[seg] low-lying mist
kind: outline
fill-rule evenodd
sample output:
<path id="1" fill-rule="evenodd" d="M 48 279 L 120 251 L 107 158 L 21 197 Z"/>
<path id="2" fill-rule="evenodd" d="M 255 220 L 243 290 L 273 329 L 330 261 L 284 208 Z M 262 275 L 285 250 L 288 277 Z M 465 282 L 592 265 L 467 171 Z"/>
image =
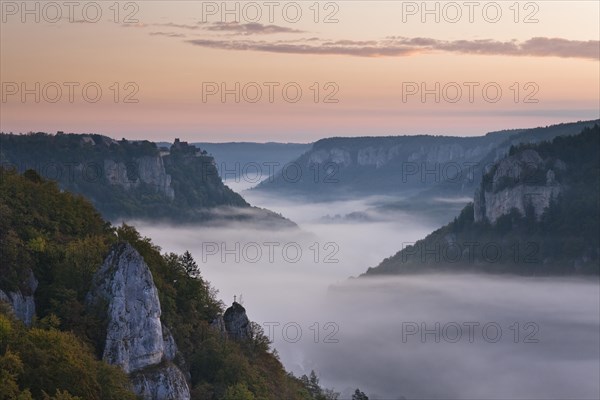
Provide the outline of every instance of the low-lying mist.
<path id="1" fill-rule="evenodd" d="M 271 230 L 249 224 L 205 227 L 155 225 L 132 221 L 142 234 L 152 238 L 164 251 L 191 252 L 200 266 L 202 275 L 221 291 L 219 296 L 228 306 L 236 295 L 242 298 L 250 319 L 262 325 L 287 369 L 299 375 L 315 370 L 324 386 L 341 391 L 345 400 L 357 386 L 373 399 L 454 398 L 492 399 L 505 398 L 598 398 L 600 306 L 600 293 L 597 279 L 532 278 L 460 274 L 390 277 L 348 280 L 402 249 L 403 244 L 421 239 L 438 226 L 426 225 L 409 215 L 395 214 L 392 221 L 341 222 L 324 220 L 323 216 L 365 211 L 379 198 L 323 203 L 297 203 L 248 191 L 243 194 L 251 204 L 278 212 L 297 223 L 301 229 Z"/>
<path id="2" fill-rule="evenodd" d="M 307 347 L 305 356 L 319 366 L 324 378 L 342 388 L 355 382 L 365 388 L 375 399 L 420 398 L 467 399 L 536 399 L 599 398 L 599 283 L 575 279 L 534 278 L 458 274 L 454 275 L 427 275 L 380 278 L 355 281 L 331 291 L 321 312 L 336 316 L 340 329 L 340 343 Z"/>

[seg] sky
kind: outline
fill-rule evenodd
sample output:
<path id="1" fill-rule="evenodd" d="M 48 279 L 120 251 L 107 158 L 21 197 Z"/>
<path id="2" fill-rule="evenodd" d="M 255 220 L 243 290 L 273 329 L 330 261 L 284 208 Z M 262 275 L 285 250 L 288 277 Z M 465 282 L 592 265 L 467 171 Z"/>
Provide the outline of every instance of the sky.
<path id="1" fill-rule="evenodd" d="M 598 118 L 600 113 L 600 5 L 595 1 L 409 2 L 382 1 L 212 2 L 189 1 L 89 2 L 24 2 L 2 1 L 0 24 L 1 132 L 56 131 L 105 134 L 114 138 L 224 142 L 229 141 L 311 142 L 322 137 L 407 134 L 480 135 L 493 130 L 541 126 L 560 122 Z"/>

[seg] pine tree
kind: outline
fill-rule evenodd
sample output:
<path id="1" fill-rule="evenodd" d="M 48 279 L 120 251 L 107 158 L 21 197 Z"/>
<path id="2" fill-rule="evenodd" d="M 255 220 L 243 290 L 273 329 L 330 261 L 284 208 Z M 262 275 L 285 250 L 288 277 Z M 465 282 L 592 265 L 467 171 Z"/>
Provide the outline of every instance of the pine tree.
<path id="1" fill-rule="evenodd" d="M 186 250 L 182 256 L 181 255 L 180 261 L 187 275 L 193 278 L 200 278 L 200 272 L 199 268 L 197 264 L 193 258 L 190 252 Z"/>
<path id="2" fill-rule="evenodd" d="M 369 400 L 368 396 L 357 388 L 352 396 L 352 400 Z"/>

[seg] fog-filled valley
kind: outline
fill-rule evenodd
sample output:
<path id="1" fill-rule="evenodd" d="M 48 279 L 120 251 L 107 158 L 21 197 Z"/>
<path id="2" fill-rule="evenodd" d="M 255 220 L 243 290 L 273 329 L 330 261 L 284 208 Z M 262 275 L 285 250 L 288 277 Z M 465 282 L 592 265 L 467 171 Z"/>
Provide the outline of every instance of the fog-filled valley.
<path id="1" fill-rule="evenodd" d="M 259 398 L 328 400 L 343 399 L 464 399 L 599 398 L 600 310 L 598 223 L 600 125 L 595 120 L 470 138 L 407 137 L 325 139 L 312 145 L 252 144 L 249 148 L 260 149 L 260 160 L 248 163 L 247 144 L 213 145 L 225 161 L 221 163 L 201 147 L 178 140 L 160 147 L 150 141 L 119 141 L 100 135 L 3 134 L 1 197 L 3 218 L 2 250 L 9 261 L 1 264 L 0 297 L 32 331 L 57 327 L 77 334 L 108 362 L 121 366 L 137 392 L 149 399 L 204 399 L 251 400 Z M 265 176 L 259 167 L 274 155 L 281 167 Z M 18 334 L 12 334 L 12 346 L 22 346 Z M 90 165 L 100 173 L 90 179 Z M 63 175 L 62 166 L 76 166 Z M 14 323 L 1 313 L 5 325 Z M 54 165 L 54 179 L 47 166 Z"/>
<path id="2" fill-rule="evenodd" d="M 600 1 L 188 1 L 0 1 L 0 400 L 600 400 Z"/>
<path id="3" fill-rule="evenodd" d="M 26 368 L 11 373 L 8 383 L 18 394 L 17 377 L 24 374 L 36 396 L 57 386 L 86 398 L 123 399 L 139 394 L 151 400 L 249 400 L 264 399 L 333 400 L 599 398 L 600 350 L 599 222 L 599 163 L 600 127 L 594 120 L 523 131 L 495 148 L 491 145 L 469 150 L 458 144 L 436 144 L 436 137 L 424 136 L 426 147 L 408 137 L 335 139 L 328 150 L 312 148 L 266 177 L 238 167 L 239 144 L 222 144 L 217 151 L 234 150 L 228 159 L 236 168 L 221 164 L 203 148 L 176 139 L 169 148 L 147 141 L 116 140 L 100 135 L 2 134 L 0 193 L 2 220 L 0 298 L 9 308 L 0 308 L 0 333 L 9 338 L 0 361 L 11 358 L 15 347 Z M 39 335 L 79 341 L 82 350 L 64 350 L 60 366 L 87 364 L 88 380 L 102 382 L 108 372 L 112 385 L 88 388 L 71 380 L 59 384 L 49 362 L 37 369 L 38 355 L 62 347 L 39 342 Z M 474 157 L 484 157 L 471 172 L 460 170 L 461 180 L 442 172 Z M 257 144 L 264 164 L 281 146 Z M 302 187 L 284 171 L 296 168 Z M 339 179 L 313 180 L 340 171 Z M 286 157 L 294 157 L 304 148 L 292 148 Z M 377 185 L 382 191 L 361 190 L 367 185 Z M 396 143 L 394 152 L 384 146 L 389 141 Z M 70 174 L 57 174 L 69 164 Z M 90 178 L 90 165 L 99 173 Z M 410 171 L 411 183 L 402 179 Z"/>
<path id="4" fill-rule="evenodd" d="M 436 227 L 410 215 L 394 214 L 385 222 L 330 221 L 321 218 L 334 212 L 341 215 L 368 210 L 373 204 L 388 200 L 380 197 L 321 203 L 306 203 L 250 191 L 241 192 L 248 203 L 280 213 L 298 223 L 299 229 L 270 230 L 259 227 L 232 225 L 226 227 L 174 226 L 131 222 L 165 251 L 183 252 L 188 249 L 198 262 L 204 277 L 220 290 L 219 297 L 228 305 L 235 296 L 242 299 L 250 318 L 263 326 L 287 369 L 300 376 L 315 369 L 325 387 L 334 387 L 346 399 L 357 386 L 375 399 L 462 398 L 595 398 L 599 396 L 598 373 L 599 288 L 597 279 L 516 277 L 508 275 L 436 274 L 394 277 L 350 279 L 429 233 Z"/>

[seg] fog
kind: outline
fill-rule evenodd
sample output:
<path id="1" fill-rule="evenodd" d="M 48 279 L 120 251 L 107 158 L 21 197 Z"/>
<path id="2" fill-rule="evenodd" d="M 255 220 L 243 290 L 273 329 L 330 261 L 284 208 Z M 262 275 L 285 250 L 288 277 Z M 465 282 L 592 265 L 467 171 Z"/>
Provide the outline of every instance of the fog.
<path id="1" fill-rule="evenodd" d="M 189 249 L 201 267 L 202 275 L 220 290 L 219 296 L 228 306 L 235 295 L 242 299 L 250 319 L 261 324 L 272 340 L 286 369 L 297 375 L 308 374 L 313 368 L 321 378 L 321 385 L 340 391 L 345 399 L 358 386 L 373 399 L 426 398 L 596 398 L 600 397 L 599 376 L 600 287 L 597 279 L 532 278 L 459 274 L 453 275 L 427 275 L 350 280 L 399 250 L 403 245 L 420 239 L 436 228 L 408 215 L 394 214 L 394 220 L 385 222 L 327 222 L 323 216 L 365 211 L 382 198 L 322 203 L 295 203 L 287 199 L 261 196 L 258 192 L 247 191 L 242 194 L 252 204 L 278 212 L 297 223 L 300 229 L 273 230 L 247 224 L 216 227 L 178 227 L 131 221 L 143 235 L 148 236 L 165 251 L 182 252 Z"/>

